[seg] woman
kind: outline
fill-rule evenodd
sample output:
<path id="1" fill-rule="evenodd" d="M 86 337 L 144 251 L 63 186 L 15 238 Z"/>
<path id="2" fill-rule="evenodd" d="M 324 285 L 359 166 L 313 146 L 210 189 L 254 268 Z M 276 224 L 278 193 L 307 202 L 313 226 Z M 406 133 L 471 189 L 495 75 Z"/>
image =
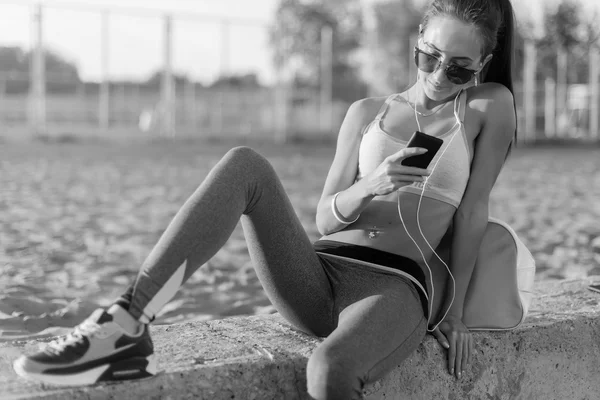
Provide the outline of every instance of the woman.
<path id="1" fill-rule="evenodd" d="M 154 374 L 153 349 L 147 326 L 185 280 L 223 246 L 240 218 L 257 275 L 275 308 L 299 330 L 325 338 L 310 357 L 307 368 L 308 393 L 315 399 L 360 398 L 364 384 L 380 378 L 404 360 L 420 344 L 429 328 L 448 352 L 448 371 L 459 379 L 472 359 L 473 339 L 462 321 L 462 310 L 480 241 L 488 221 L 488 198 L 517 131 L 510 70 L 514 16 L 509 0 L 434 0 L 423 19 L 414 57 L 419 70 L 417 83 L 405 92 L 385 98 L 367 98 L 352 104 L 340 130 L 336 152 L 317 210 L 316 222 L 323 238 L 311 244 L 270 164 L 253 150 L 241 146 L 228 152 L 181 208 L 143 264 L 135 284 L 107 310 L 98 310 L 69 335 L 48 345 L 42 352 L 15 361 L 18 374 L 52 383 L 87 384 L 105 380 L 136 378 Z M 427 287 L 428 263 L 436 246 L 452 225 L 452 253 L 450 265 L 455 291 L 439 311 L 432 308 L 433 289 Z M 405 147 L 409 136 L 417 129 L 445 140 L 428 169 L 400 165 L 405 158 L 425 153 L 423 149 Z"/>

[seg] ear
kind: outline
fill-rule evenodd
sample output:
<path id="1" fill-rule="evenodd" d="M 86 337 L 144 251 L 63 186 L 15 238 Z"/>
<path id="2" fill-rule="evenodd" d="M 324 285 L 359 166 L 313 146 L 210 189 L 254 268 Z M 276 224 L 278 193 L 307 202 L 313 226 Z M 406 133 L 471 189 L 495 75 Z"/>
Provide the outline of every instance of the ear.
<path id="1" fill-rule="evenodd" d="M 419 35 L 422 35 L 423 31 L 423 27 L 422 24 L 419 24 Z"/>

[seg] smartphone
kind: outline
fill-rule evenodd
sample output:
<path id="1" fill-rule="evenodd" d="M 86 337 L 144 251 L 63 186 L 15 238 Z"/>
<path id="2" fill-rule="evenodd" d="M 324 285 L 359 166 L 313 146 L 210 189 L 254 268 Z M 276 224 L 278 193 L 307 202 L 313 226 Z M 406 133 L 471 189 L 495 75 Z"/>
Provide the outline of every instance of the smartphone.
<path id="1" fill-rule="evenodd" d="M 588 288 L 589 290 L 600 293 L 600 284 L 592 284 L 594 285 L 589 285 Z"/>
<path id="2" fill-rule="evenodd" d="M 441 147 L 443 143 L 443 140 L 426 134 L 422 132 L 415 131 L 408 142 L 407 147 L 416 147 L 425 148 L 428 150 L 426 153 L 409 157 L 405 159 L 401 162 L 401 165 L 410 166 L 426 169 L 429 165 L 438 151 Z"/>

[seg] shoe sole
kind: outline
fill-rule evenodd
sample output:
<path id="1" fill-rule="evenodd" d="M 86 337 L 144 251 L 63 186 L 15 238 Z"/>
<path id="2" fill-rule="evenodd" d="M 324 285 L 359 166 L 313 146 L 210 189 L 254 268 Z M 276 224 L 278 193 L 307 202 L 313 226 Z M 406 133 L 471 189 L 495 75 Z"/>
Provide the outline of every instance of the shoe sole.
<path id="1" fill-rule="evenodd" d="M 133 357 L 110 364 L 105 364 L 74 374 L 54 374 L 34 373 L 27 371 L 23 368 L 23 360 L 19 359 L 14 362 L 13 367 L 16 373 L 23 378 L 30 379 L 57 386 L 79 386 L 90 385 L 101 382 L 126 380 L 146 378 L 155 375 L 157 371 L 157 366 L 154 354 L 147 357 Z"/>

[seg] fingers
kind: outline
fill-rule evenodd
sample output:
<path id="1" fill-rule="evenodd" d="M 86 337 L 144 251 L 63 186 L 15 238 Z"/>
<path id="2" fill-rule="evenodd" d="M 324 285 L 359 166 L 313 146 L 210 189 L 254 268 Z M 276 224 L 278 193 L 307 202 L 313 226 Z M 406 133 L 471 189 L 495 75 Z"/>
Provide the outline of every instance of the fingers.
<path id="1" fill-rule="evenodd" d="M 433 333 L 434 336 L 440 344 L 440 345 L 446 349 L 449 349 L 450 346 L 448 341 L 446 337 L 439 329 L 435 329 Z"/>
<path id="2" fill-rule="evenodd" d="M 465 347 L 464 338 L 462 334 L 456 335 L 455 353 L 454 368 L 453 374 L 459 379 L 462 375 L 463 366 L 464 348 Z"/>
<path id="3" fill-rule="evenodd" d="M 440 329 L 436 329 L 433 333 L 439 342 L 442 335 L 448 340 L 449 345 L 448 354 L 448 367 L 449 373 L 459 379 L 464 375 L 466 368 L 470 363 L 473 356 L 473 339 L 470 331 L 463 326 L 456 325 L 456 321 L 451 319 L 450 322 L 445 321 L 440 325 Z"/>
<path id="4" fill-rule="evenodd" d="M 398 163 L 391 163 L 386 170 L 390 174 L 398 174 L 405 175 L 413 177 L 417 177 L 429 176 L 431 171 L 428 169 L 424 169 L 416 167 L 412 167 L 404 166 Z"/>
<path id="5" fill-rule="evenodd" d="M 404 148 L 401 150 L 389 156 L 388 159 L 393 162 L 397 162 L 401 161 L 406 158 L 417 155 L 425 154 L 428 150 L 424 148 L 416 147 L 410 147 L 408 148 Z"/>
<path id="6" fill-rule="evenodd" d="M 461 370 L 460 371 L 463 375 L 469 363 L 470 354 L 470 342 L 471 340 L 469 336 L 467 336 L 465 341 L 463 345 L 463 354 Z"/>
<path id="7" fill-rule="evenodd" d="M 455 374 L 457 378 L 461 378 L 470 362 L 472 342 L 472 336 L 468 333 L 462 333 L 457 336 L 455 370 Z"/>
<path id="8" fill-rule="evenodd" d="M 401 183 L 423 182 L 425 181 L 425 177 L 416 175 L 398 174 L 394 174 L 391 178 L 394 182 Z"/>
<path id="9" fill-rule="evenodd" d="M 449 344 L 450 344 L 449 348 L 448 357 L 448 366 L 449 372 L 452 376 L 455 372 L 455 369 L 457 353 L 457 336 L 455 332 L 451 332 L 449 339 Z"/>

